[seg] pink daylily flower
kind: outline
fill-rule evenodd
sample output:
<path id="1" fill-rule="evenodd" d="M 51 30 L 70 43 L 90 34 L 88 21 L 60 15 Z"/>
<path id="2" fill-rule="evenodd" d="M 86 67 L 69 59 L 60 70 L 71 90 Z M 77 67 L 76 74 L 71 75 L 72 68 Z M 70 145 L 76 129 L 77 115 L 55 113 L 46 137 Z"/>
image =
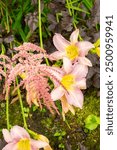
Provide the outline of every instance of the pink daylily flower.
<path id="1" fill-rule="evenodd" d="M 69 59 L 65 57 L 63 60 L 63 72 L 60 76 L 61 80 L 60 81 L 61 84 L 54 89 L 51 93 L 51 96 L 54 101 L 60 99 L 61 99 L 62 105 L 65 108 L 62 108 L 64 112 L 62 113 L 66 113 L 69 109 L 72 112 L 74 112 L 72 108 L 71 107 L 72 105 L 76 107 L 82 108 L 83 104 L 83 98 L 84 100 L 83 94 L 81 90 L 82 89 L 86 89 L 86 78 L 85 78 L 88 72 L 88 67 L 84 65 L 76 63 L 73 66 Z"/>
<path id="2" fill-rule="evenodd" d="M 55 52 L 50 55 L 56 60 L 61 59 L 63 59 L 65 57 L 69 58 L 72 61 L 76 61 L 77 59 L 79 63 L 89 66 L 92 66 L 91 62 L 90 61 L 90 60 L 85 57 L 88 53 L 88 51 L 92 48 L 94 48 L 94 45 L 91 43 L 87 41 L 78 41 L 79 29 L 77 29 L 73 32 L 72 33 L 70 37 L 70 41 L 68 41 L 60 34 L 56 33 L 53 38 L 53 42 L 58 51 Z"/>
<path id="3" fill-rule="evenodd" d="M 10 133 L 7 129 L 3 129 L 2 132 L 5 140 L 8 144 L 1 150 L 37 150 L 41 148 L 47 147 L 49 144 L 46 142 L 39 140 L 35 140 L 30 138 L 30 136 L 27 131 L 23 128 L 19 126 L 15 125 L 17 126 L 13 126 L 15 127 L 11 128 Z"/>

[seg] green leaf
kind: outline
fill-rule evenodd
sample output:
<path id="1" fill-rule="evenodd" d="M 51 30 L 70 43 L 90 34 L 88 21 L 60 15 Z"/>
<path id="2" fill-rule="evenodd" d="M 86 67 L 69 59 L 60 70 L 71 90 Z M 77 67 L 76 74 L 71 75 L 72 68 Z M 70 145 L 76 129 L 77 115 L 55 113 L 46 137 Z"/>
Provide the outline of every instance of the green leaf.
<path id="1" fill-rule="evenodd" d="M 85 120 L 85 128 L 90 129 L 88 130 L 93 130 L 97 128 L 97 127 L 100 123 L 100 118 L 95 115 L 92 114 L 88 116 Z"/>
<path id="2" fill-rule="evenodd" d="M 62 134 L 59 132 L 57 132 L 53 135 L 56 136 L 60 136 Z"/>
<path id="3" fill-rule="evenodd" d="M 22 27 L 18 28 L 19 33 L 23 41 L 23 42 L 27 42 L 27 39 L 25 34 L 22 28 L 20 28 Z"/>
<path id="4" fill-rule="evenodd" d="M 22 10 L 20 10 L 17 15 L 16 17 L 15 15 L 15 20 L 12 26 L 12 29 L 15 30 L 16 30 L 21 27 L 21 23 L 22 15 Z"/>
<path id="5" fill-rule="evenodd" d="M 90 10 L 93 6 L 93 1 L 89 0 L 91 1 L 87 0 L 83 0 L 83 4 L 84 4 L 86 8 Z"/>
<path id="6" fill-rule="evenodd" d="M 62 131 L 61 136 L 65 136 L 66 134 L 66 132 L 64 131 Z"/>
<path id="7" fill-rule="evenodd" d="M 68 8 L 75 10 L 86 13 L 87 14 L 91 14 L 85 10 L 82 9 L 78 7 L 72 6 L 71 8 L 71 6 Z M 67 6 L 66 6 L 67 8 L 69 7 Z"/>
<path id="8" fill-rule="evenodd" d="M 100 37 L 94 44 L 95 47 L 99 47 L 100 45 Z"/>

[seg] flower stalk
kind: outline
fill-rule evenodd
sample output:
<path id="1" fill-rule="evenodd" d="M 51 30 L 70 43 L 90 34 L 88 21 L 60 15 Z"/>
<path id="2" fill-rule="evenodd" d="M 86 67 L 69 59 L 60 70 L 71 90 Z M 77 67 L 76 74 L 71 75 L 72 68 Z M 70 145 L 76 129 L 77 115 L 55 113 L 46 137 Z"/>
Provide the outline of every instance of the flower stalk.
<path id="1" fill-rule="evenodd" d="M 28 130 L 28 129 L 25 116 L 24 111 L 22 99 L 21 94 L 19 87 L 18 88 L 17 91 L 20 103 L 21 110 L 24 124 L 25 129 Z M 16 76 L 16 83 L 18 87 L 18 79 L 18 78 Z"/>
<path id="2" fill-rule="evenodd" d="M 43 43 L 42 32 L 42 28 L 41 15 L 41 0 L 38 0 L 38 16 L 39 14 L 38 18 L 39 20 L 38 21 L 39 31 L 40 43 L 40 47 L 43 48 Z M 47 58 L 45 57 L 46 64 L 49 66 L 49 62 Z"/>

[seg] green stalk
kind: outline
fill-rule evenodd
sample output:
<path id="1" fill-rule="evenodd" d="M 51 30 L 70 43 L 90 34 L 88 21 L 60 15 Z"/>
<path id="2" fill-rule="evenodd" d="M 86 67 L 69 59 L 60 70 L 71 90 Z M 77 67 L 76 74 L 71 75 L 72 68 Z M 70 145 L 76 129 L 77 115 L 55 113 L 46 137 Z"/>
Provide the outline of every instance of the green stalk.
<path id="1" fill-rule="evenodd" d="M 10 129 L 9 118 L 9 100 L 8 91 L 8 87 L 6 87 L 6 98 L 5 96 L 6 104 L 6 115 L 7 129 L 9 130 Z M 1 44 L 2 53 L 0 53 L 4 55 L 5 53 L 5 48 L 3 44 Z M 4 67 L 4 72 L 6 72 L 6 67 Z M 5 62 L 5 59 L 2 60 Z"/>
<path id="2" fill-rule="evenodd" d="M 40 43 L 40 47 L 43 48 L 43 44 L 42 33 L 42 28 L 41 15 L 41 0 L 38 0 L 38 16 L 39 22 L 38 20 L 39 29 L 39 33 Z M 49 62 L 47 58 L 45 57 L 46 64 L 49 66 Z"/>
<path id="3" fill-rule="evenodd" d="M 7 34 L 8 33 L 10 32 L 9 19 L 9 15 L 8 17 L 9 12 L 8 14 L 8 8 L 6 4 L 6 18 L 7 28 L 6 26 L 7 30 Z"/>
<path id="4" fill-rule="evenodd" d="M 77 29 L 76 22 L 75 24 L 75 19 L 74 10 L 72 5 L 72 1 L 70 0 L 70 5 L 69 5 L 71 8 L 71 15 L 73 18 L 73 25 L 75 29 Z"/>
<path id="5" fill-rule="evenodd" d="M 24 124 L 25 129 L 28 130 L 28 129 L 25 116 L 24 111 L 22 99 L 20 89 L 18 88 L 17 91 L 20 103 L 21 110 Z M 18 79 L 18 78 L 16 76 L 16 83 L 18 87 Z"/>
<path id="6" fill-rule="evenodd" d="M 8 87 L 6 87 L 6 112 L 7 126 L 8 131 L 10 129 L 9 116 L 9 98 L 8 94 L 9 96 L 8 91 Z M 6 21 L 7 25 L 6 23 L 7 33 L 11 32 L 10 31 L 9 21 L 8 14 L 8 8 L 6 5 Z M 3 44 L 2 46 L 2 50 L 3 50 L 3 48 L 5 53 L 5 48 Z M 6 68 L 3 69 L 6 71 Z"/>
<path id="7" fill-rule="evenodd" d="M 69 3 L 69 0 L 66 0 L 66 1 L 68 8 L 68 10 L 71 17 L 72 15 L 72 14 Z"/>
<path id="8" fill-rule="evenodd" d="M 9 116 L 9 100 L 8 91 L 8 87 L 6 87 L 6 99 L 5 97 L 6 101 L 6 115 L 7 127 L 8 131 L 10 129 Z"/>
<path id="9" fill-rule="evenodd" d="M 39 24 L 39 31 L 40 43 L 40 47 L 43 48 L 43 43 L 42 34 L 42 30 L 41 25 L 42 27 L 41 16 L 41 0 L 38 0 L 38 11 L 39 19 L 38 24 L 39 22 L 38 26 Z"/>

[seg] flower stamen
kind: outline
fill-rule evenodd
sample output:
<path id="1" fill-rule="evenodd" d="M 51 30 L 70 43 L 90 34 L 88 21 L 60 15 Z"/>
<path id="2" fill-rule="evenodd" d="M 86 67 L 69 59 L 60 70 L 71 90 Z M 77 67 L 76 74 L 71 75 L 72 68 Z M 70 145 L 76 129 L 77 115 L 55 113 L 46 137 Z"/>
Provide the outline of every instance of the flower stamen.
<path id="1" fill-rule="evenodd" d="M 74 87 L 71 85 L 73 85 L 75 81 L 74 78 L 74 76 L 70 74 L 63 76 L 62 80 L 61 81 L 62 85 L 68 90 L 70 90 Z"/>
<path id="2" fill-rule="evenodd" d="M 73 60 L 78 57 L 79 53 L 78 47 L 73 44 L 72 44 L 68 46 L 67 46 L 65 50 L 66 50 L 66 54 L 69 59 L 72 60 Z"/>
<path id="3" fill-rule="evenodd" d="M 18 149 L 19 150 L 31 150 L 30 141 L 31 140 L 24 138 L 26 139 L 22 139 L 17 143 Z"/>

